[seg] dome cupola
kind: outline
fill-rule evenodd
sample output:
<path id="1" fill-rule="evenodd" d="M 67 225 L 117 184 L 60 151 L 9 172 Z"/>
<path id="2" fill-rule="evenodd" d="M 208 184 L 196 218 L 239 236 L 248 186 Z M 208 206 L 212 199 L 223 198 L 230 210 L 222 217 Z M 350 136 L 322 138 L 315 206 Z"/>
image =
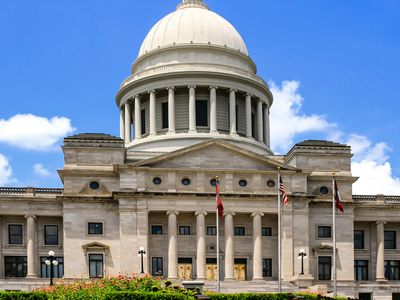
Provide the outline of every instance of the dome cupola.
<path id="1" fill-rule="evenodd" d="M 139 54 L 132 67 L 132 74 L 122 84 L 116 98 L 117 105 L 120 109 L 121 133 L 130 154 L 145 157 L 175 150 L 198 143 L 211 138 L 224 139 L 261 154 L 271 154 L 269 147 L 269 109 L 272 104 L 272 95 L 265 81 L 256 74 L 256 65 L 249 56 L 247 48 L 240 34 L 227 20 L 215 13 L 201 0 L 183 0 L 174 11 L 161 19 L 152 27 L 140 47 Z"/>

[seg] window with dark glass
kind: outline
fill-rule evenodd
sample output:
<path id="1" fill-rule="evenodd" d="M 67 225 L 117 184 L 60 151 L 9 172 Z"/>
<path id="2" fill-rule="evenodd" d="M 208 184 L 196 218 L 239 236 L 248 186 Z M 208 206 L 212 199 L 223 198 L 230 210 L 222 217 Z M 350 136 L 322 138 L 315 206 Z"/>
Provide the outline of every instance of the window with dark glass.
<path id="1" fill-rule="evenodd" d="M 354 233 L 354 249 L 364 249 L 364 230 L 355 230 Z"/>
<path id="2" fill-rule="evenodd" d="M 64 264 L 63 257 L 55 257 L 58 263 L 57 267 L 53 265 L 53 274 L 54 278 L 62 278 L 64 274 Z M 40 276 L 43 278 L 49 278 L 50 276 L 50 268 L 51 266 L 46 265 L 45 261 L 49 258 L 47 257 L 40 257 L 40 269 L 41 271 Z"/>
<path id="3" fill-rule="evenodd" d="M 384 233 L 384 248 L 387 249 L 396 249 L 396 232 L 391 230 L 385 230 Z"/>
<path id="4" fill-rule="evenodd" d="M 386 260 L 385 263 L 385 278 L 389 280 L 400 280 L 400 261 L 398 260 Z"/>
<path id="5" fill-rule="evenodd" d="M 145 109 L 142 109 L 141 112 L 141 133 L 142 135 L 146 133 L 146 116 Z"/>
<path id="6" fill-rule="evenodd" d="M 161 178 L 157 177 L 153 178 L 153 184 L 158 185 L 160 185 L 162 181 Z"/>
<path id="7" fill-rule="evenodd" d="M 252 131 L 252 137 L 255 138 L 256 138 L 256 118 L 255 113 L 252 113 L 251 115 Z"/>
<path id="8" fill-rule="evenodd" d="M 236 129 L 238 132 L 239 128 L 239 106 L 237 105 L 236 104 L 235 109 L 236 125 Z"/>
<path id="9" fill-rule="evenodd" d="M 88 234 L 93 235 L 102 235 L 103 233 L 103 223 L 99 222 L 89 222 L 88 225 Z"/>
<path id="10" fill-rule="evenodd" d="M 245 236 L 245 227 L 234 227 L 234 235 L 237 236 Z"/>
<path id="11" fill-rule="evenodd" d="M 179 235 L 190 235 L 190 226 L 179 226 Z"/>
<path id="12" fill-rule="evenodd" d="M 262 263 L 263 277 L 271 277 L 272 275 L 272 259 L 268 259 L 263 259 Z"/>
<path id="13" fill-rule="evenodd" d="M 270 227 L 262 227 L 262 236 L 272 236 L 272 228 Z"/>
<path id="14" fill-rule="evenodd" d="M 9 238 L 9 244 L 23 244 L 23 226 L 20 224 L 10 224 L 9 226 L 8 224 Z"/>
<path id="15" fill-rule="evenodd" d="M 372 299 L 371 295 L 372 297 L 371 293 L 359 293 L 358 298 L 360 300 L 370 300 Z"/>
<path id="16" fill-rule="evenodd" d="M 44 244 L 47 245 L 58 245 L 59 243 L 58 230 L 58 226 L 56 225 L 45 225 L 44 228 Z"/>
<path id="17" fill-rule="evenodd" d="M 161 257 L 152 257 L 152 276 L 163 276 L 163 258 Z"/>
<path id="18" fill-rule="evenodd" d="M 208 114 L 207 107 L 208 109 L 208 104 L 207 100 L 196 100 L 196 126 L 202 126 L 207 127 L 208 125 Z"/>
<path id="19" fill-rule="evenodd" d="M 321 280 L 331 280 L 331 257 L 329 256 L 319 256 L 318 259 L 318 279 Z"/>
<path id="20" fill-rule="evenodd" d="M 216 179 L 211 179 L 210 181 L 210 185 L 215 187 L 216 185 Z"/>
<path id="21" fill-rule="evenodd" d="M 5 277 L 26 277 L 27 273 L 27 257 L 25 256 L 6 256 L 4 257 L 5 267 Z"/>
<path id="22" fill-rule="evenodd" d="M 318 238 L 331 238 L 331 226 L 318 226 Z"/>
<path id="23" fill-rule="evenodd" d="M 216 235 L 217 233 L 216 226 L 207 226 L 207 235 Z"/>
<path id="24" fill-rule="evenodd" d="M 102 254 L 89 254 L 89 274 L 90 278 L 101 278 L 103 277 L 103 273 L 104 259 Z"/>
<path id="25" fill-rule="evenodd" d="M 162 105 L 162 128 L 164 129 L 169 127 L 168 112 L 168 102 L 163 102 Z"/>
<path id="26" fill-rule="evenodd" d="M 162 235 L 162 226 L 160 225 L 152 225 L 151 228 L 151 234 L 154 235 Z"/>
<path id="27" fill-rule="evenodd" d="M 241 181 L 240 179 L 238 183 L 240 187 L 246 187 L 247 185 L 247 181 L 243 179 L 241 179 Z"/>
<path id="28" fill-rule="evenodd" d="M 355 260 L 355 266 L 354 264 L 355 274 L 355 279 L 358 281 L 364 281 L 368 280 L 368 260 Z"/>

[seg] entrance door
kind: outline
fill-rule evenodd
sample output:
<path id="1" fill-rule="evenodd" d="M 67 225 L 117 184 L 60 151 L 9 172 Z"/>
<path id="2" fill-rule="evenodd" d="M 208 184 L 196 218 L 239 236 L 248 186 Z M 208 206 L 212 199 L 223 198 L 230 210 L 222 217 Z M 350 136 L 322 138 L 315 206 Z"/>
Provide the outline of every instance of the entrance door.
<path id="1" fill-rule="evenodd" d="M 192 280 L 192 258 L 178 258 L 178 278 L 181 280 Z"/>
<path id="2" fill-rule="evenodd" d="M 206 258 L 206 279 L 210 281 L 216 281 L 217 279 L 218 274 L 217 273 L 217 263 L 216 258 Z"/>
<path id="3" fill-rule="evenodd" d="M 246 279 L 247 261 L 247 259 L 235 259 L 234 262 L 234 276 L 235 280 L 241 281 L 245 281 Z"/>

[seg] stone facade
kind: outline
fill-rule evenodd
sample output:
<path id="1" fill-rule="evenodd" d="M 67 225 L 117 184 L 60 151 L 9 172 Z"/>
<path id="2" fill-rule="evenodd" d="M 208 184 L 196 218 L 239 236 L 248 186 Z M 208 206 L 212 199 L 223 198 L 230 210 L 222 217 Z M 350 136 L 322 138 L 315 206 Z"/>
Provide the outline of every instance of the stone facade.
<path id="1" fill-rule="evenodd" d="M 241 281 L 241 288 L 252 290 L 246 282 L 258 283 L 258 291 L 275 290 L 278 277 L 278 171 L 282 178 L 290 202 L 282 210 L 282 278 L 286 290 L 326 286 L 329 292 L 332 284 L 332 176 L 334 172 L 345 209 L 336 219 L 337 279 L 339 294 L 366 299 L 372 295 L 376 299 L 390 298 L 400 290 L 399 234 L 400 230 L 400 196 L 363 196 L 352 194 L 352 184 L 358 179 L 351 175 L 351 150 L 349 146 L 327 141 L 306 141 L 296 144 L 286 155 L 274 155 L 270 148 L 269 109 L 273 102 L 268 86 L 256 73 L 255 64 L 249 57 L 239 34 L 235 31 L 223 45 L 220 39 L 204 36 L 203 23 L 184 30 L 193 31 L 194 40 L 185 41 L 186 33 L 175 42 L 157 46 L 149 42 L 156 33 L 151 30 L 132 69 L 132 75 L 124 81 L 116 97 L 116 102 L 120 111 L 120 138 L 104 134 L 79 134 L 63 139 L 64 168 L 58 172 L 64 185 L 62 189 L 0 188 L 0 289 L 24 289 L 43 284 L 49 270 L 43 262 L 51 249 L 60 263 L 55 276 L 69 279 L 110 276 L 143 271 L 161 277 L 181 280 L 190 278 L 206 280 L 211 287 L 216 278 L 216 205 L 214 180 L 218 175 L 220 192 L 224 206 L 224 217 L 219 219 L 220 229 L 221 278 L 227 283 L 232 280 Z M 184 0 L 171 18 L 180 20 L 183 10 L 201 20 L 217 18 L 201 0 Z M 234 28 L 218 16 L 216 30 L 226 35 Z M 156 27 L 163 32 L 181 29 L 161 26 L 180 26 L 178 21 Z M 308 254 L 302 265 L 297 254 L 302 250 Z M 144 247 L 143 267 L 138 251 Z"/>

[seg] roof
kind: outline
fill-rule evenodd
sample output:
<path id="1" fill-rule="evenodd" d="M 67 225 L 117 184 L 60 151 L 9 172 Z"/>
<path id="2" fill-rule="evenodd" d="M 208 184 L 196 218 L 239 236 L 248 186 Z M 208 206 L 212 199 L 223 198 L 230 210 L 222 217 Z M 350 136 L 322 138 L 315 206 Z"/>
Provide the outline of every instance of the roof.
<path id="1" fill-rule="evenodd" d="M 334 142 L 325 140 L 306 140 L 296 144 L 295 146 L 304 146 L 321 147 L 347 147 L 347 145 Z"/>
<path id="2" fill-rule="evenodd" d="M 81 139 L 90 140 L 110 140 L 117 141 L 122 140 L 118 137 L 103 133 L 82 133 L 78 134 L 66 137 L 65 140 L 83 140 Z"/>

